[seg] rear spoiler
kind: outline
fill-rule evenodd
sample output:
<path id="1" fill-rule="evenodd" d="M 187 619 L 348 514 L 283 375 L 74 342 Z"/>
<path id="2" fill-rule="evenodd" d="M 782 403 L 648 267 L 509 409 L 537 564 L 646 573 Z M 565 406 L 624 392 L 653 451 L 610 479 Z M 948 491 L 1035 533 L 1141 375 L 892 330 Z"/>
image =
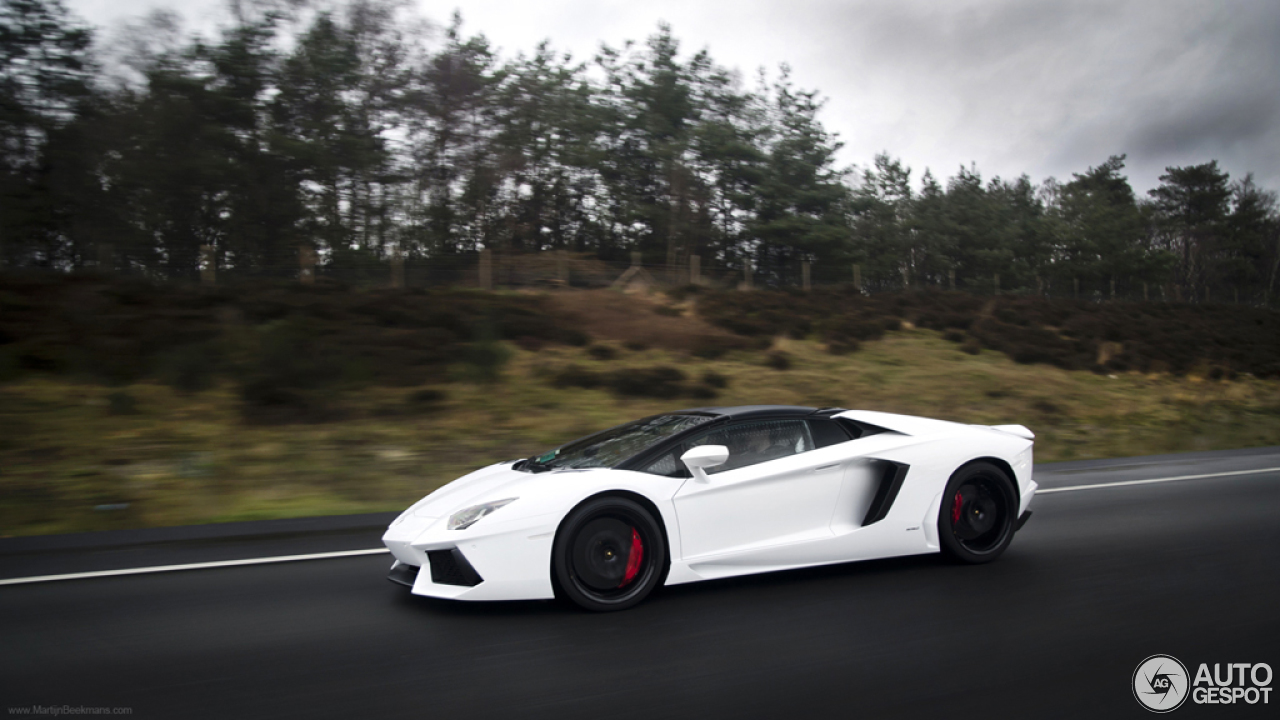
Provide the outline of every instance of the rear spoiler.
<path id="1" fill-rule="evenodd" d="M 1001 425 L 987 426 L 992 429 L 1029 440 L 1033 440 L 1035 436 L 1033 432 L 1024 426 L 1013 424 L 1011 425 Z"/>

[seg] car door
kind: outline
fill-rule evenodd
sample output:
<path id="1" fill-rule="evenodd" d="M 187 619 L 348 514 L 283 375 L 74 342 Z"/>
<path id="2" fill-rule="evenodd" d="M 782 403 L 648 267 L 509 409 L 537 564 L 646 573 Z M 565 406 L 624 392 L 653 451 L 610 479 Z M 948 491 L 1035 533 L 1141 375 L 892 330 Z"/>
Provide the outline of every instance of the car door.
<path id="1" fill-rule="evenodd" d="M 686 443 L 685 448 L 701 445 L 725 445 L 729 450 L 729 460 L 723 466 L 708 469 L 708 482 L 688 478 L 673 498 L 680 527 L 681 553 L 685 559 L 743 552 L 831 536 L 832 509 L 841 488 L 842 464 L 831 460 L 831 453 L 812 453 L 815 444 L 807 422 L 798 419 L 757 419 L 737 421 L 708 431 Z"/>

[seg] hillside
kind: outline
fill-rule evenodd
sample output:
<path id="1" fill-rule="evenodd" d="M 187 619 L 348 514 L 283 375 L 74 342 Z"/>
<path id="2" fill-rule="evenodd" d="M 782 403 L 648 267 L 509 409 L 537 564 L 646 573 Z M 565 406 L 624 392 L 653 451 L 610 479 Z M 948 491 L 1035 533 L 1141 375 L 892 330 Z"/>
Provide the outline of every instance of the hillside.
<path id="1" fill-rule="evenodd" d="M 1273 375 L 1276 314 L 1228 307 L 1059 305 L 1031 299 L 911 295 L 845 298 L 837 294 L 751 293 L 630 297 L 606 291 L 518 294 L 369 292 L 334 286 L 266 286 L 231 290 L 170 289 L 99 278 L 5 281 L 0 304 L 0 526 L 11 535 L 394 509 L 480 464 L 526 455 L 627 419 L 682 406 L 758 403 L 833 405 L 929 415 L 964 422 L 1026 424 L 1038 433 L 1037 456 L 1041 461 L 1280 444 L 1280 380 Z M 1024 350 L 1050 332 L 1073 350 L 1069 361 L 1030 362 Z M 1142 326 L 1156 339 L 1177 331 L 1204 332 L 1179 355 L 1160 357 L 1158 341 L 1132 341 Z"/>

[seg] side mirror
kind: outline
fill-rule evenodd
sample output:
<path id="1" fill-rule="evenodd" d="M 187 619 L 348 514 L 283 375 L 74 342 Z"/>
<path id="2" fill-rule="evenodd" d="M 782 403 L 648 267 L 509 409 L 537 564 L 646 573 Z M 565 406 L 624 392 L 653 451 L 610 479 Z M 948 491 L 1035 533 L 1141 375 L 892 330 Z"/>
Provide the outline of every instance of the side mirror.
<path id="1" fill-rule="evenodd" d="M 705 483 L 710 481 L 703 468 L 714 467 L 724 464 L 729 459 L 729 451 L 727 447 L 722 445 L 705 445 L 695 447 L 689 450 L 681 456 L 681 460 L 688 468 L 696 480 Z"/>

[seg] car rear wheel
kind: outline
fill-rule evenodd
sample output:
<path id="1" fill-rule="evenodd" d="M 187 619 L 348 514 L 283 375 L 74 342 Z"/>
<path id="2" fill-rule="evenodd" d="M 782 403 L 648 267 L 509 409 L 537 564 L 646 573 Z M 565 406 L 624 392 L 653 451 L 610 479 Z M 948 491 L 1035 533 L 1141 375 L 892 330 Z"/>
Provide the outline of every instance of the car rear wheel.
<path id="1" fill-rule="evenodd" d="M 588 501 L 574 510 L 561 525 L 553 547 L 553 572 L 563 595 L 581 607 L 594 611 L 609 611 L 626 609 L 640 603 L 660 581 L 667 557 L 665 543 L 661 529 L 650 513 L 638 503 L 625 498 L 607 497 Z"/>
<path id="2" fill-rule="evenodd" d="M 960 562 L 974 564 L 990 562 L 995 559 L 1005 550 L 1013 536 L 1018 505 L 1017 496 L 1012 481 L 1004 471 L 992 464 L 979 462 L 965 466 L 955 473 L 946 486 L 938 520 L 938 529 L 941 547 L 945 555 Z"/>

